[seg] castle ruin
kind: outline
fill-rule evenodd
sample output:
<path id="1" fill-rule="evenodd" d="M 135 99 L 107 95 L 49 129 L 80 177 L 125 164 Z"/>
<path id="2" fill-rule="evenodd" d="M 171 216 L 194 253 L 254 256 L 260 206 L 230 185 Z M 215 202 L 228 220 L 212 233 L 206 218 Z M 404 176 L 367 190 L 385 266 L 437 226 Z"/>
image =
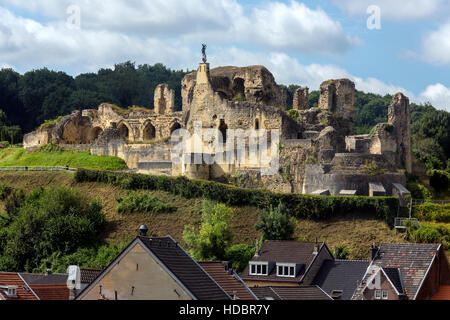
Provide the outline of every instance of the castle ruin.
<path id="1" fill-rule="evenodd" d="M 111 155 L 123 158 L 131 170 L 149 174 L 182 175 L 198 179 L 213 179 L 252 188 L 263 187 L 275 191 L 333 195 L 346 194 L 379 196 L 396 194 L 396 187 L 406 185 L 406 173 L 413 173 L 416 167 L 411 150 L 409 99 L 399 92 L 394 96 L 388 112 L 388 122 L 379 124 L 368 135 L 353 135 L 354 117 L 355 84 L 348 79 L 327 80 L 320 85 L 319 107 L 310 107 L 309 102 L 309 89 L 300 87 L 294 94 L 293 108 L 298 110 L 299 119 L 294 119 L 287 114 L 287 95 L 276 83 L 272 74 L 263 66 L 210 68 L 209 62 L 199 64 L 197 71 L 186 75 L 182 81 L 182 111 L 175 111 L 175 92 L 166 84 L 157 85 L 154 96 L 154 110 L 137 107 L 125 109 L 104 102 L 96 109 L 77 111 L 64 117 L 54 126 L 49 126 L 26 135 L 24 141 L 25 148 L 30 149 L 52 142 L 66 147 L 87 150 L 96 155 Z M 265 166 L 261 163 L 230 162 L 226 164 L 174 162 L 172 150 L 175 144 L 169 138 L 179 128 L 191 133 L 213 129 L 221 131 L 224 147 L 227 140 L 228 129 L 279 131 L 279 170 L 271 175 L 261 175 L 259 167 Z M 185 151 L 181 159 L 189 159 L 201 156 L 194 149 Z M 213 138 L 209 141 L 200 141 L 206 146 L 214 143 Z M 249 148 L 248 141 L 243 151 L 248 156 Z"/>

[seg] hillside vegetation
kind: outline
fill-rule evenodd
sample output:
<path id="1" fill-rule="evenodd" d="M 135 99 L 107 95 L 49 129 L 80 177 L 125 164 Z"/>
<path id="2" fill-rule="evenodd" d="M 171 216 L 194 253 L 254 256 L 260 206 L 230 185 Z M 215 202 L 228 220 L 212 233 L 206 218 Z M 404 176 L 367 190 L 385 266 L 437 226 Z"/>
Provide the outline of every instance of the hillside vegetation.
<path id="1" fill-rule="evenodd" d="M 91 155 L 88 151 L 66 150 L 53 145 L 47 145 L 29 153 L 24 149 L 11 147 L 11 148 L 0 149 L 0 166 L 68 166 L 71 168 L 84 168 L 110 170 L 118 170 L 127 169 L 126 163 L 121 158 L 110 156 L 99 156 Z"/>
<path id="2" fill-rule="evenodd" d="M 0 182 L 16 188 L 23 188 L 28 192 L 39 186 L 67 186 L 94 198 L 99 196 L 106 218 L 106 225 L 101 237 L 106 244 L 120 244 L 128 241 L 137 235 L 139 226 L 144 223 L 149 227 L 151 236 L 165 236 L 169 234 L 184 246 L 183 233 L 185 225 L 193 225 L 199 228 L 201 221 L 202 198 L 188 198 L 163 191 L 153 190 L 143 190 L 139 192 L 159 199 L 166 204 L 171 204 L 177 207 L 176 212 L 148 213 L 118 213 L 117 208 L 117 199 L 128 197 L 129 191 L 118 186 L 96 182 L 75 182 L 73 174 L 64 172 L 54 173 L 39 172 L 33 173 L 0 173 Z M 341 245 L 346 245 L 350 250 L 349 258 L 356 259 L 366 259 L 368 255 L 368 249 L 373 241 L 382 242 L 405 242 L 403 235 L 395 232 L 382 220 L 368 217 L 362 213 L 360 214 L 344 215 L 320 221 L 309 219 L 296 219 L 297 223 L 294 234 L 294 239 L 313 241 L 317 238 L 320 241 L 326 241 L 330 248 Z M 261 238 L 261 233 L 255 229 L 255 225 L 258 220 L 259 209 L 253 206 L 232 206 L 232 229 L 236 236 L 234 243 L 253 245 L 257 239 Z"/>

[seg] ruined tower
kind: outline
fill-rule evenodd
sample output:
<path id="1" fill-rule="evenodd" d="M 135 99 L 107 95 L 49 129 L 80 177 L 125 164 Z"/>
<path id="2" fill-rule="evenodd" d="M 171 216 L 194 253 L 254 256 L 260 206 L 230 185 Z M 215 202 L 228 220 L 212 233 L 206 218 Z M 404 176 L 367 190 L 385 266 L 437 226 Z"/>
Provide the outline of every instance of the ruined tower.
<path id="1" fill-rule="evenodd" d="M 320 87 L 319 109 L 330 112 L 340 122 L 343 136 L 353 134 L 355 92 L 355 83 L 348 79 L 339 79 L 337 80 L 329 80 L 322 83 Z"/>
<path id="2" fill-rule="evenodd" d="M 301 87 L 295 91 L 293 99 L 293 109 L 298 110 L 304 110 L 309 109 L 309 88 L 307 87 Z"/>
<path id="3" fill-rule="evenodd" d="M 156 114 L 169 114 L 175 112 L 174 101 L 175 103 L 175 91 L 172 89 L 170 89 L 168 84 L 160 84 L 155 88 L 154 99 L 154 110 Z"/>
<path id="4" fill-rule="evenodd" d="M 397 144 L 397 154 L 398 154 L 400 163 L 403 164 L 407 172 L 412 172 L 412 162 L 411 139 L 411 120 L 409 99 L 401 93 L 397 93 L 393 98 L 388 110 L 388 123 L 393 126 Z"/>

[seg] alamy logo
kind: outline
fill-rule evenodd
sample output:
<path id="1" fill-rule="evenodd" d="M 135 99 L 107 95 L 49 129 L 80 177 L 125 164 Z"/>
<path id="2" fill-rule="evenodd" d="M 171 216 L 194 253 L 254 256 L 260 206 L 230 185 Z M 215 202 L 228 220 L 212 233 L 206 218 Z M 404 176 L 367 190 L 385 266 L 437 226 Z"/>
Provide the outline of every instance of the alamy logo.
<path id="1" fill-rule="evenodd" d="M 379 6 L 375 5 L 370 5 L 367 9 L 367 13 L 369 16 L 367 20 L 367 28 L 370 30 L 380 30 L 381 28 L 381 9 Z"/>
<path id="2" fill-rule="evenodd" d="M 81 9 L 79 6 L 75 5 L 71 5 L 67 8 L 66 12 L 68 15 L 68 17 L 66 21 L 66 25 L 68 29 L 75 30 L 79 30 L 81 27 Z"/>

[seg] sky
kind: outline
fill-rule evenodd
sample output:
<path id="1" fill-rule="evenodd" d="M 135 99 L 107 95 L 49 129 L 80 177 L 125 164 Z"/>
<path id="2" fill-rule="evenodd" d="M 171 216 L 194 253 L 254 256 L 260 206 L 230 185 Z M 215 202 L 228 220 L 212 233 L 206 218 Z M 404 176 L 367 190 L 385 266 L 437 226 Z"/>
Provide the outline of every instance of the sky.
<path id="1" fill-rule="evenodd" d="M 450 111 L 450 0 L 246 0 L 5 0 L 0 0 L 0 68 L 12 67 L 20 73 L 45 67 L 58 71 L 64 71 L 74 76 L 130 60 L 138 65 L 161 63 L 173 69 L 195 70 L 201 60 L 201 43 L 207 43 L 208 61 L 212 67 L 231 65 L 237 66 L 264 65 L 272 72 L 278 84 L 307 86 L 312 90 L 317 90 L 322 82 L 328 79 L 349 78 L 355 82 L 358 90 L 380 94 L 403 92 L 415 103 L 432 103 L 436 108 Z"/>

